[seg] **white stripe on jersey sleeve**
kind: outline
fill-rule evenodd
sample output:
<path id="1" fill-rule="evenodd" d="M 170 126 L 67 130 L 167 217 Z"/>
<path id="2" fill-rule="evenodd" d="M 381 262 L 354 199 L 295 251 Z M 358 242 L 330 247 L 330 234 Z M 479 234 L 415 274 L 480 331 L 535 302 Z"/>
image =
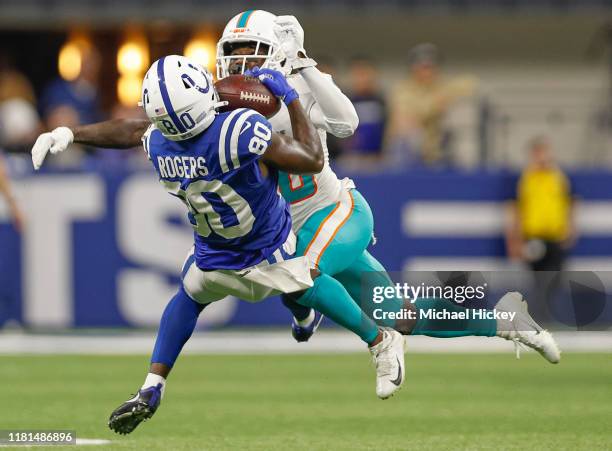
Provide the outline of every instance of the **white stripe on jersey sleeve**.
<path id="1" fill-rule="evenodd" d="M 241 115 L 236 122 L 233 128 L 230 141 L 230 152 L 234 170 L 238 168 L 240 165 L 238 154 L 238 142 L 240 133 L 245 122 L 250 116 L 258 114 L 255 110 L 248 110 L 246 113 Z"/>
<path id="2" fill-rule="evenodd" d="M 284 259 L 280 250 L 281 249 L 276 249 L 273 254 L 277 262 L 277 263 L 285 261 L 284 260 Z"/>
<path id="3" fill-rule="evenodd" d="M 226 118 L 222 125 L 219 141 L 219 156 L 220 166 L 223 173 L 228 173 L 229 169 L 226 158 L 225 146 L 226 136 L 230 125 L 235 116 L 246 110 L 245 108 L 240 108 L 235 110 L 230 114 Z"/>
<path id="4" fill-rule="evenodd" d="M 141 139 L 143 146 L 144 149 L 148 159 L 151 160 L 149 148 L 150 136 L 151 134 L 156 128 L 154 124 L 151 124 L 147 129 L 143 135 Z"/>

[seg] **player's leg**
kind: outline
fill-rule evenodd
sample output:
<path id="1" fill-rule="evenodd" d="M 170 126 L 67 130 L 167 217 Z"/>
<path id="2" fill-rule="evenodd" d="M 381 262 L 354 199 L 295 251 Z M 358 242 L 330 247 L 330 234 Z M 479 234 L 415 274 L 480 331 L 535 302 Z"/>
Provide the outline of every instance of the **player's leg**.
<path id="1" fill-rule="evenodd" d="M 399 389 L 404 379 L 404 339 L 396 331 L 386 330 L 380 332 L 377 326 L 361 309 L 342 285 L 330 275 L 343 271 L 357 257 L 362 253 L 371 240 L 373 224 L 372 213 L 365 199 L 355 190 L 344 192 L 340 201 L 336 204 L 312 215 L 298 234 L 297 255 L 305 255 L 320 272 L 312 287 L 299 297 L 295 295 L 284 296 L 284 303 L 296 315 L 300 315 L 299 305 L 309 307 L 327 316 L 338 324 L 357 334 L 363 341 L 367 343 L 376 363 L 377 375 L 376 393 L 379 397 L 385 399 Z M 294 334 L 297 327 L 292 327 Z"/>
<path id="2" fill-rule="evenodd" d="M 415 311 L 416 320 L 403 320 L 395 322 L 386 319 L 376 320 L 380 325 L 394 328 L 405 335 L 424 335 L 442 338 L 448 338 L 473 335 L 496 336 L 496 321 L 492 319 L 472 319 L 464 321 L 438 319 L 419 313 L 423 310 L 431 310 L 460 312 L 466 309 L 448 300 L 440 298 L 418 298 L 414 304 L 399 298 L 389 298 L 378 304 L 372 303 L 374 287 L 394 287 L 393 282 L 380 262 L 373 257 L 369 252 L 365 251 L 342 273 L 336 274 L 335 278 L 343 284 L 351 295 L 367 314 L 374 318 L 373 309 L 381 309 L 387 312 L 398 312 L 402 309 L 410 309 Z M 473 314 L 468 317 L 473 318 Z"/>
<path id="3" fill-rule="evenodd" d="M 308 257 L 313 265 L 325 274 L 330 275 L 340 272 L 362 253 L 369 243 L 371 239 L 373 224 L 372 212 L 364 198 L 355 190 L 343 192 L 341 200 L 337 203 L 320 210 L 309 217 L 298 233 L 297 253 Z M 291 297 L 283 296 L 283 303 L 293 314 L 292 332 L 297 341 L 307 341 L 312 334 L 317 323 L 314 310 L 296 303 Z"/>
<path id="4" fill-rule="evenodd" d="M 208 303 L 200 303 L 193 300 L 181 286 L 176 294 L 167 305 L 162 315 L 148 373 L 142 386 L 134 397 L 121 404 L 118 408 L 113 411 L 109 419 L 109 427 L 116 432 L 122 434 L 127 434 L 133 431 L 142 421 L 152 417 L 159 405 L 163 396 L 167 378 L 184 345 L 191 336 L 195 328 L 199 315 Z M 183 267 L 183 278 L 194 261 L 191 251 Z M 210 293 L 210 301 L 221 299 L 223 295 Z"/>
<path id="5" fill-rule="evenodd" d="M 184 345 L 193 333 L 199 315 L 207 304 L 200 304 L 191 299 L 181 287 L 177 293 L 167 305 L 162 316 L 153 352 L 149 371 L 142 386 L 135 397 L 125 402 L 112 413 L 109 419 L 109 427 L 116 432 L 123 434 L 131 433 L 142 421 L 152 417 L 159 405 L 163 396 L 167 378 L 174 364 Z"/>
<path id="6" fill-rule="evenodd" d="M 320 273 L 313 279 L 314 285 L 304 292 L 289 294 L 285 295 L 287 299 L 309 308 L 315 309 L 328 317 L 341 326 L 355 333 L 368 345 L 376 344 L 381 337 L 378 327 L 374 321 L 363 313 L 355 303 L 344 287 L 337 280 L 326 274 Z"/>
<path id="7" fill-rule="evenodd" d="M 520 293 L 512 292 L 502 297 L 495 306 L 496 310 L 515 313 L 513 320 L 497 320 L 490 318 L 481 318 L 474 314 L 464 315 L 469 319 L 463 320 L 440 319 L 424 313 L 428 311 L 441 311 L 465 313 L 467 309 L 448 300 L 440 298 L 419 298 L 414 304 L 398 299 L 388 299 L 379 305 L 371 302 L 374 286 L 382 287 L 393 286 L 392 281 L 381 264 L 366 251 L 343 272 L 335 276 L 346 288 L 353 298 L 362 305 L 362 310 L 373 317 L 373 309 L 382 307 L 386 311 L 399 311 L 400 308 L 413 310 L 417 319 L 410 321 L 401 320 L 393 324 L 383 321 L 376 321 L 380 325 L 393 327 L 405 335 L 425 335 L 440 338 L 451 338 L 465 336 L 496 336 L 521 343 L 537 351 L 547 360 L 552 363 L 558 363 L 560 359 L 560 352 L 552 335 L 537 324 L 529 314 L 526 303 Z"/>
<path id="8" fill-rule="evenodd" d="M 265 262 L 246 271 L 222 271 L 203 272 L 192 266 L 185 277 L 184 285 L 187 292 L 194 299 L 200 302 L 210 301 L 210 292 L 222 292 L 255 302 L 281 291 L 291 293 L 294 300 L 298 303 L 321 311 L 339 324 L 355 333 L 367 344 L 377 363 L 377 395 L 384 399 L 398 390 L 403 381 L 403 337 L 394 330 L 381 331 L 375 323 L 361 311 L 341 284 L 333 278 L 314 269 L 309 268 L 309 260 L 303 257 L 293 258 L 294 249 L 287 251 L 286 255 L 275 253 L 274 262 Z"/>
<path id="9" fill-rule="evenodd" d="M 143 386 L 145 388 L 162 383 L 162 397 L 166 379 L 169 374 L 184 345 L 191 336 L 194 330 L 199 316 L 203 309 L 212 302 L 224 298 L 227 294 L 221 289 L 200 286 L 198 291 L 192 290 L 192 296 L 187 292 L 186 285 L 194 286 L 192 279 L 193 272 L 197 269 L 192 248 L 185 260 L 181 273 L 182 284 L 177 293 L 168 304 L 163 312 L 151 360 L 150 372 Z"/>
<path id="10" fill-rule="evenodd" d="M 202 272 L 192 268 L 185 278 L 185 288 L 191 297 L 201 302 L 208 301 L 208 297 L 201 299 L 202 295 L 209 296 L 209 290 L 216 292 L 222 291 L 229 294 L 256 302 L 280 291 L 291 293 L 292 298 L 299 304 L 321 311 L 339 324 L 355 333 L 367 344 L 376 361 L 377 367 L 377 393 L 380 398 L 390 397 L 402 384 L 404 377 L 403 337 L 394 330 L 380 330 L 376 324 L 362 312 L 342 285 L 332 277 L 317 270 L 309 268 L 309 260 L 303 257 L 293 258 L 293 251 L 285 256 L 282 252 L 276 255 L 274 264 L 263 263 L 246 271 L 224 271 Z M 205 288 L 199 294 L 192 289 L 201 286 Z M 206 279 L 198 283 L 198 273 Z M 288 257 L 285 261 L 279 260 Z M 195 278 L 190 277 L 195 274 Z"/>
<path id="11" fill-rule="evenodd" d="M 361 311 L 343 286 L 331 276 L 317 271 L 313 286 L 304 292 L 294 293 L 287 295 L 300 304 L 318 310 L 340 325 L 355 333 L 367 344 L 376 364 L 377 377 L 376 382 L 376 392 L 378 397 L 385 399 L 393 395 L 401 386 L 405 378 L 404 363 L 404 339 L 398 332 L 391 329 L 379 329 L 377 325 Z"/>

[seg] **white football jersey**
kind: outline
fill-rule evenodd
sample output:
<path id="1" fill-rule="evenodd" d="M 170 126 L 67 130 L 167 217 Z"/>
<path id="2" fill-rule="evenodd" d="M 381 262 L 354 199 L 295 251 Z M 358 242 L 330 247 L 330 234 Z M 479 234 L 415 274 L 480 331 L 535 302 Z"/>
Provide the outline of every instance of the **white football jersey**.
<path id="1" fill-rule="evenodd" d="M 324 169 L 317 175 L 294 175 L 281 172 L 279 176 L 279 186 L 282 194 L 290 205 L 293 224 L 293 230 L 297 232 L 311 215 L 317 211 L 339 201 L 342 190 L 355 186 L 348 178 L 340 181 L 329 165 L 329 159 L 326 141 L 326 134 L 323 115 L 314 98 L 307 84 L 300 75 L 291 75 L 286 78 L 290 85 L 296 89 L 301 103 L 318 131 L 323 147 L 325 158 Z M 281 110 L 269 120 L 275 132 L 292 136 L 291 121 L 286 107 L 283 103 Z"/>

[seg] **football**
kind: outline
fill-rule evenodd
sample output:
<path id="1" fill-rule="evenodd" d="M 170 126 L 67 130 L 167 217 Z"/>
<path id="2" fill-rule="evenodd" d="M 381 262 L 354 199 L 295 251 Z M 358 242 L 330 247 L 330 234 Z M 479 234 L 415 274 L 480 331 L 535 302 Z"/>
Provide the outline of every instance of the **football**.
<path id="1" fill-rule="evenodd" d="M 227 105 L 219 110 L 223 112 L 230 111 L 239 108 L 249 108 L 258 112 L 267 118 L 271 117 L 279 111 L 281 104 L 277 97 L 273 95 L 267 87 L 256 78 L 246 75 L 231 75 L 218 81 L 215 86 L 221 100 L 229 102 Z"/>

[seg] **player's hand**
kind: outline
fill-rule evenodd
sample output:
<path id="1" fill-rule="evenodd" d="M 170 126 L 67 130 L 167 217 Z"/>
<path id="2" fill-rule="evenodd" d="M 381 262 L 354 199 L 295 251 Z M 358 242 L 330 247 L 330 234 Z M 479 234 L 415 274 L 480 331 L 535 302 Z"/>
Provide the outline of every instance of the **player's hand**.
<path id="1" fill-rule="evenodd" d="M 48 152 L 55 154 L 63 151 L 73 142 L 74 138 L 73 132 L 67 127 L 59 127 L 50 132 L 41 134 L 36 141 L 32 149 L 32 161 L 35 170 L 38 170 L 41 166 Z"/>
<path id="2" fill-rule="evenodd" d="M 274 31 L 276 36 L 280 43 L 282 49 L 285 54 L 290 60 L 298 58 L 301 51 L 303 55 L 305 55 L 304 44 L 304 32 L 302 27 L 299 23 L 295 16 L 290 15 L 278 16 L 275 21 Z"/>
<path id="3" fill-rule="evenodd" d="M 261 69 L 256 66 L 245 72 L 245 74 L 258 78 L 274 95 L 278 97 L 287 105 L 299 97 L 295 89 L 291 86 L 290 86 L 285 77 L 281 72 L 267 68 Z"/>
<path id="4" fill-rule="evenodd" d="M 306 52 L 304 48 L 304 31 L 295 16 L 289 15 L 284 16 L 278 16 L 275 22 L 274 32 L 287 59 L 289 64 L 292 69 L 299 69 L 316 66 L 316 62 L 306 56 Z"/>

